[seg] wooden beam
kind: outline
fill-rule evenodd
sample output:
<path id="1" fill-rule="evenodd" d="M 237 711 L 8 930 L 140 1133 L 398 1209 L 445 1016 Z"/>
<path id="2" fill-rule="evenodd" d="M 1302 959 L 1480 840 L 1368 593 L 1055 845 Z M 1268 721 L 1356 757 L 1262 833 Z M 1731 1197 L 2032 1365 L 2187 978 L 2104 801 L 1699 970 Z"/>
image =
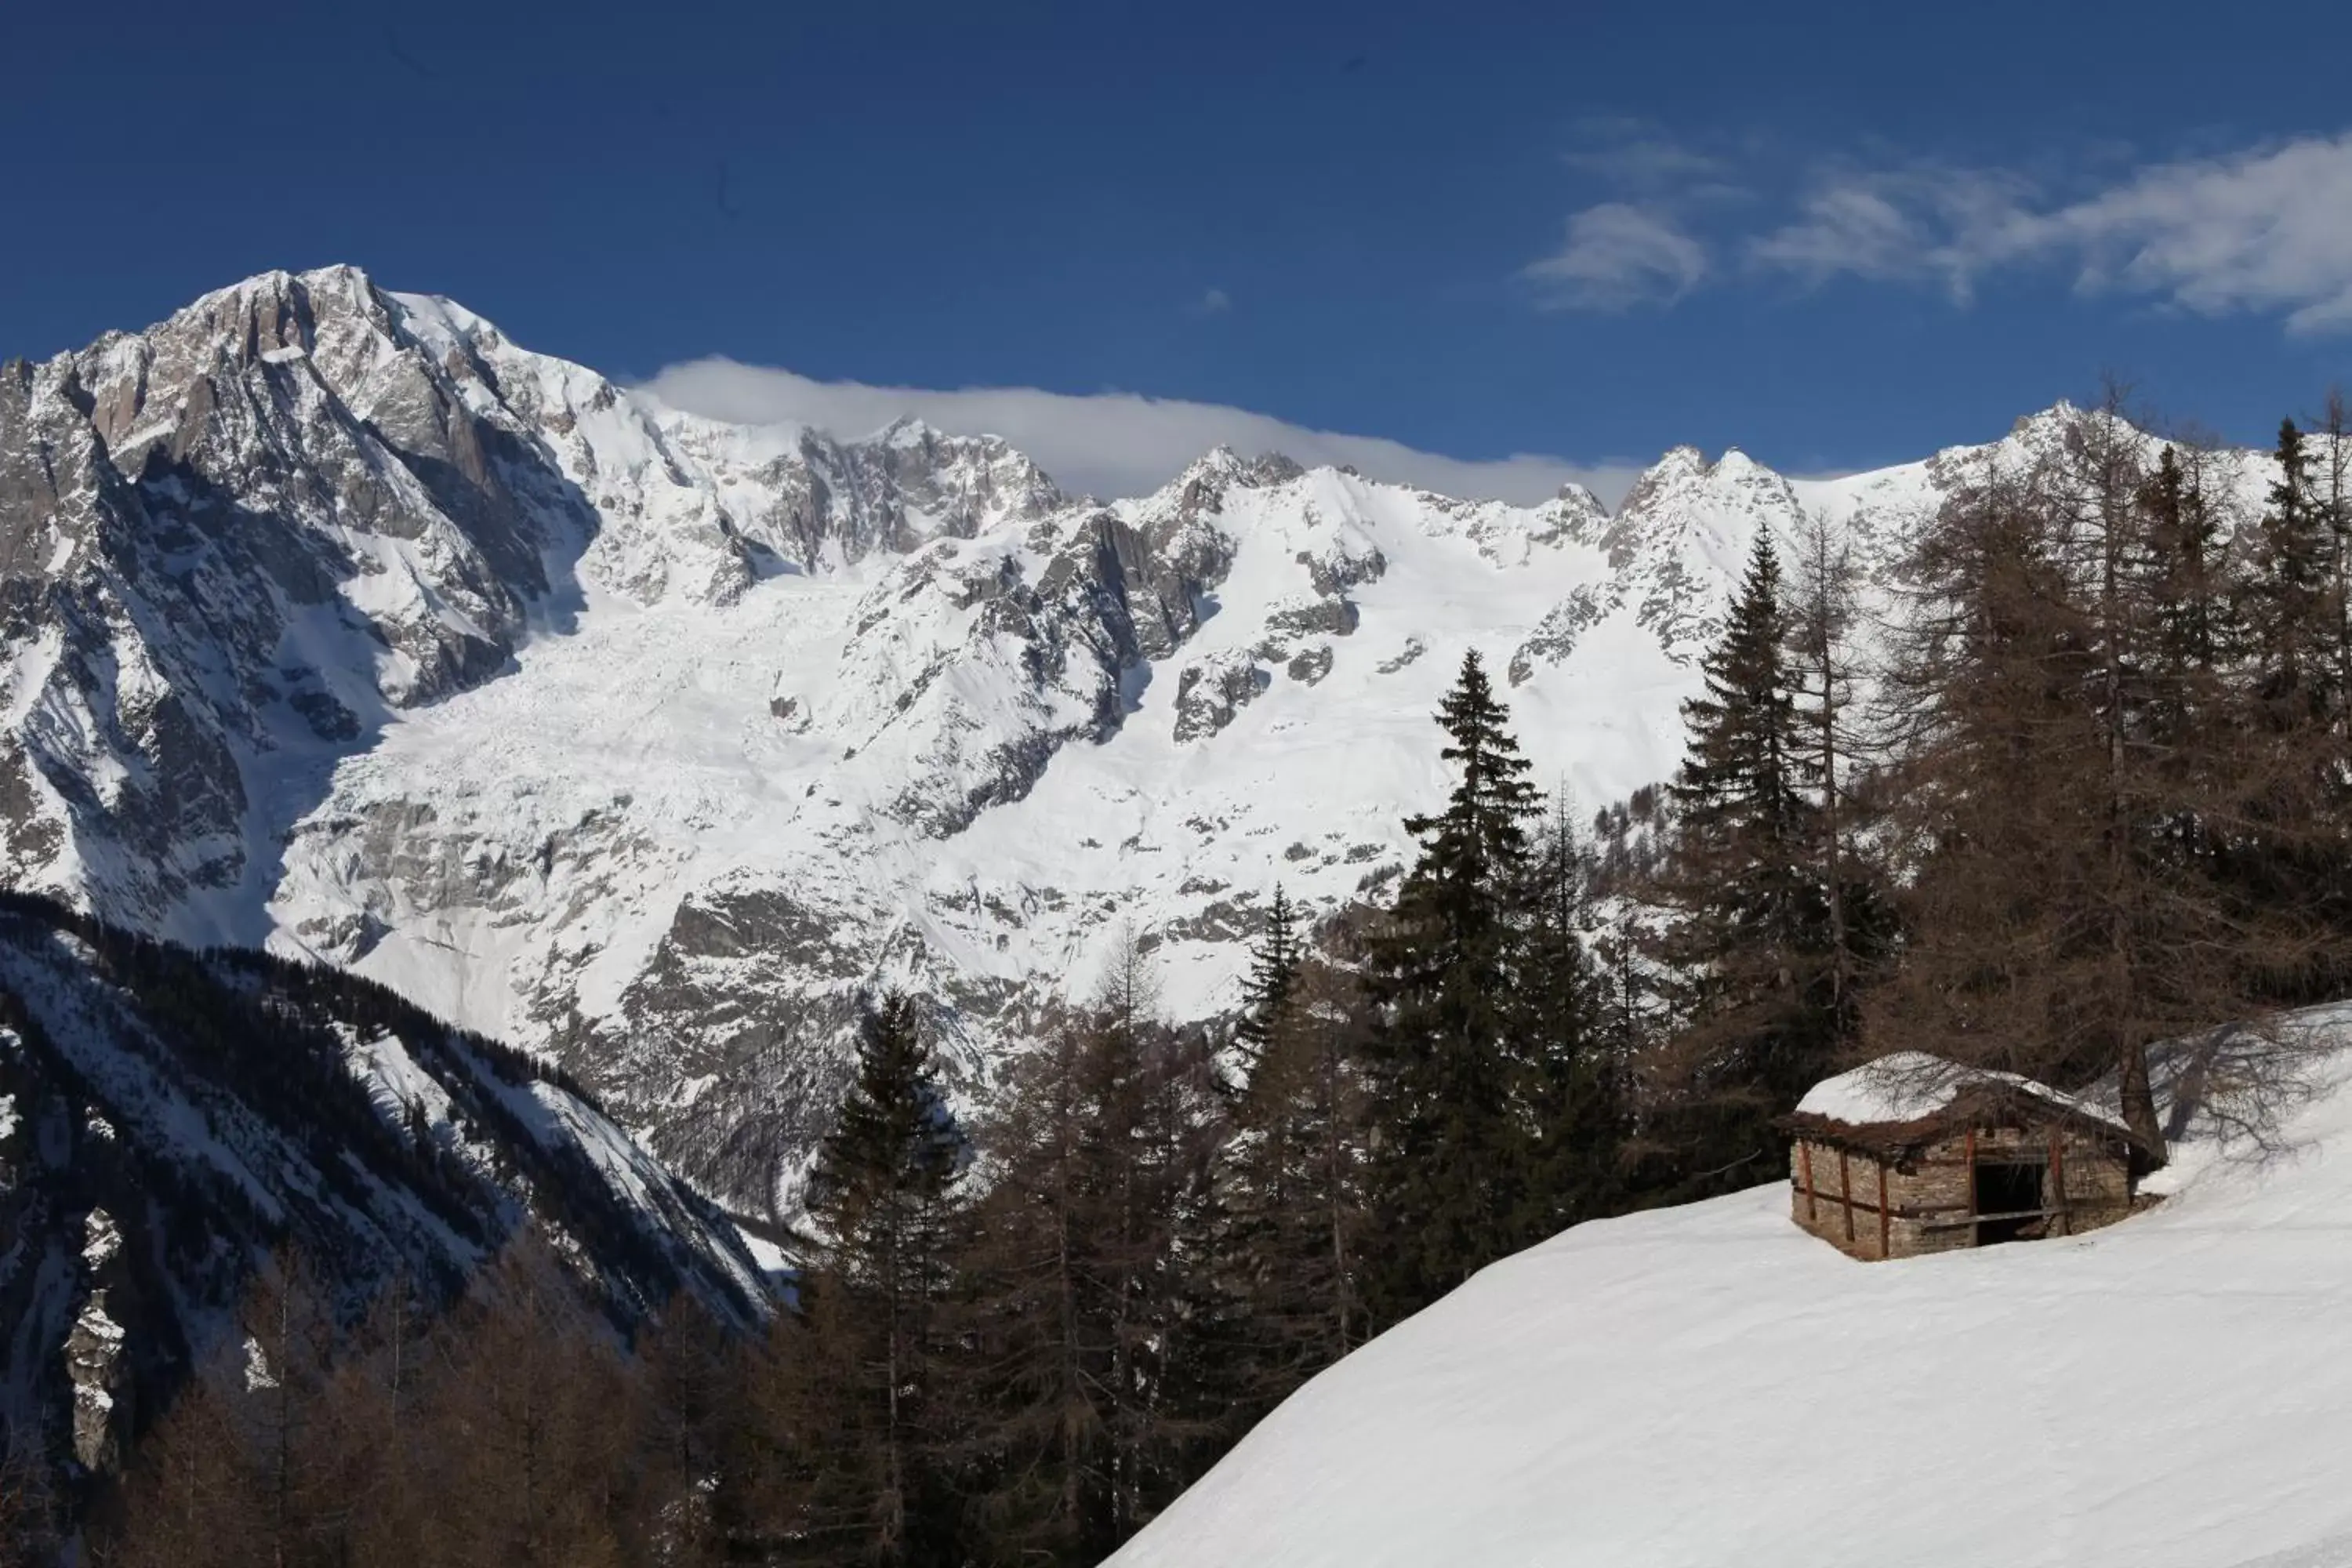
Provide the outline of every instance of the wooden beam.
<path id="1" fill-rule="evenodd" d="M 1811 1158 L 1811 1144 L 1810 1141 L 1799 1140 L 1799 1149 L 1801 1176 L 1807 1201 L 1808 1224 L 1818 1224 L 1817 1200 L 1815 1193 Z"/>
<path id="2" fill-rule="evenodd" d="M 2054 1208 L 2037 1208 L 2012 1212 L 1976 1215 L 1964 1219 L 1946 1220 L 1923 1220 L 1923 1227 L 1930 1229 L 1952 1229 L 1966 1225 L 1973 1226 L 1980 1221 L 1987 1222 L 2053 1216 L 2061 1212 Z"/>
<path id="3" fill-rule="evenodd" d="M 1968 1164 L 1967 1176 L 1967 1204 L 1971 1221 L 1971 1245 L 1977 1245 L 1979 1240 L 1973 1223 L 1978 1208 L 1978 1196 L 1975 1164 L 1977 1139 L 1976 1130 L 1970 1127 L 1966 1135 L 1965 1156 Z"/>
<path id="4" fill-rule="evenodd" d="M 1850 1245 L 1854 1238 L 1853 1209 L 1851 1188 L 1849 1155 L 1841 1149 L 1840 1157 L 1841 1188 L 1843 1204 L 1845 1238 Z"/>
<path id="5" fill-rule="evenodd" d="M 2049 1170 L 2054 1205 L 2060 1217 L 2063 1234 L 2072 1235 L 2071 1216 L 2065 1184 L 2062 1141 L 2058 1131 L 2053 1127 L 2049 1133 Z"/>
<path id="6" fill-rule="evenodd" d="M 1879 1257 L 1882 1261 L 1889 1257 L 1891 1223 L 1887 1203 L 1887 1179 L 1885 1163 L 1880 1163 L 1877 1167 L 1878 1179 Z"/>

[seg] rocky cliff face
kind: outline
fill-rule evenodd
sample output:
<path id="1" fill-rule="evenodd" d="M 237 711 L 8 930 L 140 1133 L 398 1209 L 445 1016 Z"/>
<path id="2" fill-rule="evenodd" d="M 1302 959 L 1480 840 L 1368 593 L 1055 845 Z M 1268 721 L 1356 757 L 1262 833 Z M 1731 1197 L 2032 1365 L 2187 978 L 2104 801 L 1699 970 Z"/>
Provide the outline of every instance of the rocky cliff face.
<path id="1" fill-rule="evenodd" d="M 280 1247 L 295 1247 L 335 1309 L 353 1318 L 395 1285 L 430 1302 L 449 1299 L 499 1250 L 527 1236 L 545 1243 L 617 1324 L 629 1325 L 686 1291 L 722 1320 L 754 1328 L 767 1313 L 767 1284 L 726 1218 L 635 1145 L 575 1086 L 522 1055 L 449 1029 L 380 987 L 256 953 L 200 953 L 109 929 L 53 905 L 12 895 L 0 900 L 0 1424 L 99 1471 L 117 1462 L 139 1404 L 160 1398 L 221 1342 L 245 1289 Z"/>
<path id="2" fill-rule="evenodd" d="M 806 428 L 739 429 L 658 407 L 579 366 L 529 353 L 450 301 L 387 293 L 341 268 L 249 279 L 145 331 L 0 374 L 0 853 L 8 877 L 163 934 L 267 944 L 374 975 L 447 1016 L 560 1056 L 652 1138 L 720 1187 L 761 1201 L 808 1150 L 837 1089 L 850 995 L 877 980 L 925 986 L 959 1074 L 985 1076 L 1046 998 L 1085 986 L 1123 930 L 1154 946 L 1169 1009 L 1197 1017 L 1231 1006 L 1255 913 L 1278 879 L 1310 910 L 1328 910 L 1394 878 L 1407 847 L 1399 821 L 1443 789 L 1428 715 L 1470 649 L 1507 674 L 1518 727 L 1544 778 L 1596 805 L 1665 774 L 1680 749 L 1679 705 L 1757 534 L 1794 544 L 1819 518 L 1879 577 L 1970 452 L 1835 482 L 1790 481 L 1739 454 L 1668 453 L 1613 515 L 1577 489 L 1533 509 L 1446 497 L 1216 451 L 1150 497 L 1073 499 L 1003 443 L 901 424 L 854 442 Z M 2056 414 L 2021 426 L 2002 451 L 2048 439 Z"/>
<path id="3" fill-rule="evenodd" d="M 593 374 L 514 350 L 493 329 L 446 302 L 392 297 L 350 268 L 262 277 L 206 298 L 145 333 L 110 335 L 83 353 L 0 372 L 0 634 L 9 649 L 0 791 L 5 867 L 18 885 L 56 888 L 160 931 L 260 940 L 283 831 L 322 796 L 337 760 L 367 748 L 395 718 L 476 686 L 508 666 L 526 636 L 571 630 L 589 596 L 726 605 L 764 575 L 837 566 L 1050 510 L 1062 498 L 1034 468 L 994 441 L 956 441 L 908 426 L 847 447 L 814 432 L 743 434 L 646 411 Z"/>

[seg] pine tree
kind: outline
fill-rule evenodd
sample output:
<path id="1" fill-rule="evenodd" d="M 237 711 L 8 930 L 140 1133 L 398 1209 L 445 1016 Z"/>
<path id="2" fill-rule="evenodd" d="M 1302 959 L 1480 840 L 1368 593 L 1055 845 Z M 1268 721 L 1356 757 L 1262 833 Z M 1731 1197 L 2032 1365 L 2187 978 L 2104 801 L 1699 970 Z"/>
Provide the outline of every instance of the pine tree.
<path id="1" fill-rule="evenodd" d="M 1253 950 L 1251 973 L 1244 984 L 1244 1011 L 1234 1033 L 1245 1053 L 1254 1058 L 1265 1051 L 1296 982 L 1302 956 L 1296 928 L 1296 912 L 1282 885 L 1277 882 L 1257 942 Z"/>
<path id="2" fill-rule="evenodd" d="M 2351 462 L 2336 436 L 2345 419 L 2340 402 L 2333 399 L 2321 444 L 2284 420 L 2275 454 L 2277 473 L 2257 529 L 2252 570 L 2240 594 L 2247 656 L 2256 676 L 2257 721 L 2242 741 L 2246 754 L 2243 827 L 2221 851 L 2251 907 L 2317 910 L 2332 934 L 2352 934 L 2352 852 L 2343 827 L 2352 799 L 2352 693 L 2341 679 L 2352 659 L 2352 611 L 2340 589 L 2352 569 L 2345 561 L 2344 481 Z M 2342 958 L 2305 952 L 2267 967 L 2272 1000 L 2307 1003 L 2337 994 L 2352 977 Z"/>
<path id="3" fill-rule="evenodd" d="M 2274 454 L 2278 470 L 2258 532 L 2258 570 L 2248 594 L 2252 649 L 2271 723 L 2284 730 L 2330 722 L 2336 699 L 2331 676 L 2339 632 L 2330 614 L 2332 521 L 2314 490 L 2310 458 L 2302 431 L 2289 419 L 2283 420 Z"/>
<path id="4" fill-rule="evenodd" d="M 1233 1131 L 1220 1155 L 1216 1279 L 1226 1294 L 1213 1307 L 1217 1319 L 1211 1358 L 1235 1416 L 1226 1435 L 1236 1437 L 1307 1378 L 1338 1360 L 1367 1337 L 1359 1279 L 1365 1211 L 1362 1089 L 1354 1049 L 1362 1013 L 1353 977 L 1327 964 L 1312 963 L 1293 977 L 1287 998 L 1236 1102 Z"/>
<path id="5" fill-rule="evenodd" d="M 1520 1000 L 1533 1141 L 1528 1227 L 1543 1235 L 1612 1211 L 1622 1194 L 1622 1063 L 1612 1048 L 1604 1019 L 1606 984 L 1590 948 L 1591 868 L 1576 837 L 1565 792 L 1557 796 L 1534 856 Z"/>
<path id="6" fill-rule="evenodd" d="M 1223 1414 L 1202 1404 L 1201 1278 L 1213 1253 L 1208 1174 L 1220 1128 L 1212 1055 L 1205 1037 L 1158 1023 L 1137 942 L 1127 940 L 1094 1006 L 1055 1023 L 1039 1047 L 1018 1063 L 983 1142 L 997 1180 L 974 1213 L 968 1336 L 980 1349 L 974 1378 L 973 1471 L 986 1482 L 976 1512 L 984 1562 L 1098 1562 L 1142 1526 L 1182 1488 Z"/>
<path id="7" fill-rule="evenodd" d="M 2146 529 L 2144 545 L 2148 617 L 2146 646 L 2140 658 L 2146 671 L 2148 721 L 2159 744 L 2183 744 L 2217 717 L 2216 707 L 2227 700 L 2224 668 L 2240 642 L 2230 574 L 2221 556 L 2221 529 L 2218 510 L 2206 490 L 2200 455 L 2192 451 L 2185 463 L 2180 448 L 2168 444 L 2143 486 L 2137 503 Z"/>
<path id="8" fill-rule="evenodd" d="M 284 1567 L 351 1562 L 353 1500 L 362 1490 L 368 1453 L 352 1440 L 350 1412 L 337 1397 L 331 1359 L 337 1327 L 317 1277 L 300 1254 L 289 1247 L 254 1278 L 235 1320 L 236 1333 L 222 1344 L 141 1447 L 125 1490 L 122 1527 L 112 1534 L 108 1560 L 134 1564 L 260 1563 Z"/>
<path id="9" fill-rule="evenodd" d="M 1369 952 L 1368 984 L 1380 1016 L 1367 1048 L 1373 1134 L 1373 1224 L 1386 1240 L 1367 1284 L 1377 1318 L 1390 1322 L 1412 1312 L 1528 1239 L 1530 1136 L 1526 1104 L 1528 1051 L 1519 1007 L 1531 852 L 1527 824 L 1541 809 L 1481 661 L 1472 651 L 1437 717 L 1449 741 L 1440 754 L 1456 769 L 1456 783 L 1443 813 L 1406 819 L 1422 852 L 1402 884 L 1386 928 Z"/>
<path id="10" fill-rule="evenodd" d="M 820 1154 L 810 1182 L 809 1215 L 825 1244 L 821 1263 L 804 1280 L 805 1343 L 799 1348 L 805 1479 L 797 1538 L 818 1559 L 908 1564 L 953 1562 L 957 1553 L 947 1458 L 948 1436 L 932 1405 L 941 1394 L 939 1313 L 952 1288 L 948 1244 L 951 1197 L 962 1163 L 962 1137 L 933 1079 L 916 1002 L 894 991 L 867 1007 L 861 1028 L 856 1078 Z"/>
<path id="11" fill-rule="evenodd" d="M 2334 832 L 2319 802 L 2332 736 L 2309 721 L 2307 672 L 2326 667 L 2303 657 L 2326 625 L 2255 626 L 2253 668 L 2241 679 L 2221 647 L 2231 584 L 2213 580 L 2211 498 L 2183 458 L 2147 462 L 2144 439 L 2110 409 L 2083 418 L 2060 448 L 2024 475 L 1995 475 L 1956 494 L 1910 565 L 1924 604 L 1894 676 L 1894 696 L 1913 718 L 1891 827 L 1907 865 L 1908 940 L 1898 973 L 1872 1002 L 1867 1031 L 1878 1042 L 2018 1071 L 2067 1087 L 2111 1079 L 2126 1121 L 2152 1156 L 2164 1151 L 2147 1056 L 2150 1044 L 2260 1013 L 2340 944 L 2302 879 L 2332 865 Z M 2284 480 L 2271 521 L 2300 506 Z M 2274 588 L 2276 558 L 2256 563 Z"/>
<path id="12" fill-rule="evenodd" d="M 1686 991 L 1669 1072 L 1685 1156 L 1707 1173 L 1742 1184 L 1757 1176 L 1776 1144 L 1769 1118 L 1791 1106 L 1837 1056 L 1842 1025 L 1835 1000 L 1840 969 L 1819 853 L 1825 838 L 1808 774 L 1808 747 L 1789 655 L 1793 635 L 1777 552 L 1769 535 L 1760 532 L 1723 633 L 1703 662 L 1705 694 L 1685 702 L 1688 752 L 1671 790 L 1676 816 L 1661 893 L 1673 912 L 1664 955 Z"/>
<path id="13" fill-rule="evenodd" d="M 2329 556 L 2328 619 L 2334 647 L 2329 677 L 2336 702 L 2338 728 L 2352 731 L 2352 410 L 2339 387 L 2329 389 L 2321 417 L 2312 433 L 2320 448 L 2309 460 L 2311 499 L 2324 519 Z"/>

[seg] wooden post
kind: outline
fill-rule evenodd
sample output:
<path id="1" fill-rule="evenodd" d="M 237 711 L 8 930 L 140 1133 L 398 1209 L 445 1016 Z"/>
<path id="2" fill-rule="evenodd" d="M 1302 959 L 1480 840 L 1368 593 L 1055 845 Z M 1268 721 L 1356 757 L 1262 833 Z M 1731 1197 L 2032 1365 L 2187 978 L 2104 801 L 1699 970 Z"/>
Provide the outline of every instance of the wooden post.
<path id="1" fill-rule="evenodd" d="M 1809 1141 L 1801 1140 L 1798 1144 L 1801 1176 L 1807 1202 L 1807 1216 L 1809 1225 L 1818 1225 L 1817 1199 L 1810 1154 L 1811 1145 Z"/>
<path id="2" fill-rule="evenodd" d="M 1879 1258 L 1884 1261 L 1889 1257 L 1891 1226 L 1889 1214 L 1886 1167 L 1882 1160 L 1878 1165 Z"/>
<path id="3" fill-rule="evenodd" d="M 1840 1149 L 1841 1190 L 1843 1206 L 1844 1232 L 1847 1242 L 1852 1244 L 1855 1237 L 1851 1187 L 1849 1154 L 1847 1151 Z"/>
<path id="4" fill-rule="evenodd" d="M 2065 1184 L 2062 1138 L 2059 1130 L 2053 1126 L 2049 1132 L 2049 1165 L 2054 1207 L 2058 1210 L 2060 1234 L 2072 1236 L 2071 1215 Z"/>
<path id="5" fill-rule="evenodd" d="M 1967 1213 L 1970 1215 L 1969 1244 L 1972 1247 L 1980 1244 L 1979 1231 L 1975 1220 L 1979 1213 L 1976 1171 L 1976 1131 L 1972 1128 L 1968 1131 L 1965 1145 Z"/>

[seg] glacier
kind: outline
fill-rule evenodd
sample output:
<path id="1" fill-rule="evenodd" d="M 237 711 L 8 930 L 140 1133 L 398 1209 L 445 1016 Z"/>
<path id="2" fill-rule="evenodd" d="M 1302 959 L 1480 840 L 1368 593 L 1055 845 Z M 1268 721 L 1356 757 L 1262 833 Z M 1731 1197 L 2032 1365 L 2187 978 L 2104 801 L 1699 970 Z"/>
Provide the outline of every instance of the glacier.
<path id="1" fill-rule="evenodd" d="M 1207 1019 L 1233 1007 L 1259 912 L 1277 882 L 1315 918 L 1379 892 L 1405 865 L 1403 818 L 1444 791 L 1431 714 L 1469 650 L 1497 670 L 1538 779 L 1590 810 L 1672 772 L 1699 659 L 1757 537 L 1829 529 L 1883 596 L 1911 535 L 1969 466 L 2045 447 L 2074 416 L 2062 405 L 1988 443 L 1865 475 L 1791 479 L 1738 453 L 1667 452 L 1612 511 L 1573 485 L 1538 507 L 1454 497 L 1219 448 L 1146 497 L 1073 496 L 1004 441 L 901 421 L 865 436 L 719 423 L 518 344 L 452 300 L 386 291 L 353 268 L 251 278 L 158 323 L 0 376 L 0 859 L 11 881 L 174 940 L 254 943 L 378 978 L 441 1016 L 558 1058 L 698 1181 L 760 1207 L 787 1193 L 845 1080 L 845 1028 L 861 987 L 905 983 L 931 996 L 951 1079 L 974 1089 L 1129 937 L 1150 950 L 1169 1014 Z"/>

